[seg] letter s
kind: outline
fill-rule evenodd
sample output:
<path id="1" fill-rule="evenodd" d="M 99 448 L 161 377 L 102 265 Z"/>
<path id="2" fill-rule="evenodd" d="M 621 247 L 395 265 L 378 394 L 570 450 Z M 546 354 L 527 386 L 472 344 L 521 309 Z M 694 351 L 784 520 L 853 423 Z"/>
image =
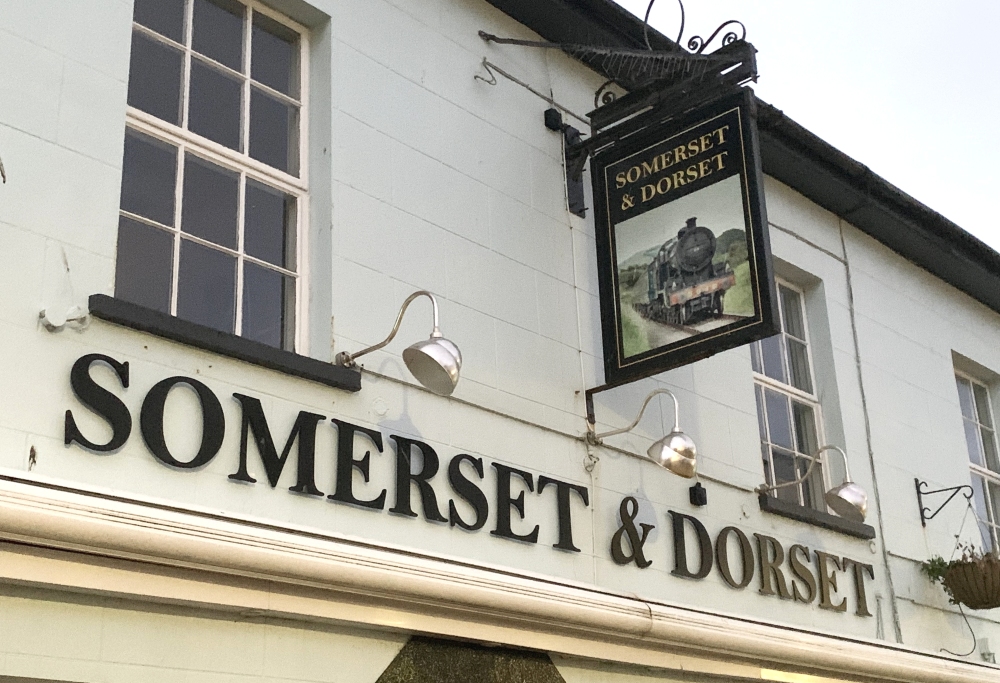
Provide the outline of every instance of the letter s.
<path id="1" fill-rule="evenodd" d="M 82 435 L 70 410 L 66 410 L 64 444 L 69 445 L 75 442 L 92 451 L 103 453 L 114 451 L 124 445 L 130 434 L 132 426 L 132 419 L 127 407 L 120 399 L 96 383 L 90 375 L 90 366 L 95 362 L 103 362 L 112 368 L 120 379 L 123 388 L 129 388 L 129 362 L 121 363 L 110 357 L 100 354 L 88 354 L 78 359 L 71 369 L 70 382 L 75 395 L 86 406 L 105 419 L 112 428 L 112 438 L 105 444 L 95 444 Z"/>
<path id="2" fill-rule="evenodd" d="M 616 188 L 619 189 L 625 186 L 627 181 L 626 180 L 624 172 L 620 172 L 615 176 L 616 184 Z"/>

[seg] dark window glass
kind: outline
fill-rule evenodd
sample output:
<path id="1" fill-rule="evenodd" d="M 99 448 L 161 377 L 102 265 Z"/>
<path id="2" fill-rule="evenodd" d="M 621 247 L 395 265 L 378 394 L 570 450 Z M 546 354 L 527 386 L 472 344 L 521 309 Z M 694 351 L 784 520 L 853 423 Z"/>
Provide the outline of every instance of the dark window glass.
<path id="1" fill-rule="evenodd" d="M 230 77 L 196 59 L 192 59 L 191 66 L 188 127 L 193 132 L 204 136 L 234 150 L 241 150 L 240 122 L 241 114 L 242 86 L 239 80 Z"/>
<path id="2" fill-rule="evenodd" d="M 765 476 L 765 481 L 768 487 L 775 484 L 771 475 L 770 460 L 770 449 L 767 443 L 762 442 L 761 447 L 763 464 Z"/>
<path id="3" fill-rule="evenodd" d="M 293 281 L 277 272 L 245 261 L 244 268 L 244 289 L 242 327 L 242 336 L 260 342 L 279 348 L 287 347 L 286 341 L 289 337 L 294 287 Z"/>
<path id="4" fill-rule="evenodd" d="M 129 105 L 176 125 L 180 124 L 180 106 L 181 78 L 183 57 L 182 52 L 137 31 L 133 31 L 130 61 L 130 68 L 127 99 Z"/>
<path id="5" fill-rule="evenodd" d="M 789 452 L 776 448 L 772 448 L 772 455 L 775 477 L 775 484 L 779 484 L 791 482 L 798 478 L 794 456 Z M 799 504 L 799 495 L 796 486 L 786 486 L 776 490 L 775 493 L 778 498 L 787 502 L 797 505 Z"/>
<path id="6" fill-rule="evenodd" d="M 185 162 L 182 218 L 181 229 L 185 232 L 235 250 L 238 245 L 238 175 L 192 155 L 186 155 Z"/>
<path id="7" fill-rule="evenodd" d="M 792 400 L 792 408 L 796 439 L 796 447 L 798 452 L 812 456 L 816 454 L 819 446 L 816 442 L 816 435 L 817 431 L 814 411 L 811 406 Z"/>
<path id="8" fill-rule="evenodd" d="M 250 117 L 249 152 L 251 157 L 279 169 L 294 175 L 298 175 L 297 143 L 298 113 L 297 107 L 280 101 L 254 88 L 251 94 Z"/>
<path id="9" fill-rule="evenodd" d="M 811 375 L 809 365 L 808 356 L 808 352 L 805 344 L 792 338 L 785 338 L 789 359 L 789 366 L 791 377 L 791 382 L 793 386 L 807 393 L 812 393 Z"/>
<path id="10" fill-rule="evenodd" d="M 985 465 L 982 451 L 980 447 L 980 435 L 977 427 L 974 423 L 967 421 L 963 421 L 968 450 L 971 461 L 975 464 L 981 466 Z"/>
<path id="11" fill-rule="evenodd" d="M 761 349 L 759 343 L 750 344 L 752 369 L 754 372 L 763 374 L 763 371 L 761 357 Z"/>
<path id="12" fill-rule="evenodd" d="M 194 0 L 192 46 L 194 50 L 235 70 L 242 71 L 244 13 L 245 9 L 243 5 L 233 0 Z"/>
<path id="13" fill-rule="evenodd" d="M 139 305 L 166 313 L 170 313 L 170 289 L 172 274 L 173 246 L 173 236 L 166 231 L 120 216 L 119 223 L 115 283 L 115 296 Z"/>
<path id="14" fill-rule="evenodd" d="M 805 327 L 802 315 L 800 300 L 798 293 L 792 290 L 779 286 L 784 325 L 783 326 L 785 332 L 801 340 L 805 340 Z"/>
<path id="15" fill-rule="evenodd" d="M 244 248 L 247 254 L 276 265 L 291 269 L 295 268 L 294 256 L 295 248 L 293 239 L 295 231 L 295 200 L 292 196 L 248 179 L 246 186 L 246 198 Z"/>
<path id="16" fill-rule="evenodd" d="M 135 0 L 133 17 L 134 21 L 160 34 L 180 43 L 183 43 L 184 0 Z"/>
<path id="17" fill-rule="evenodd" d="M 1000 472 L 1000 461 L 998 457 L 994 433 L 983 426 L 981 432 L 983 446 L 986 458 L 986 466 L 991 470 L 995 472 Z"/>
<path id="18" fill-rule="evenodd" d="M 980 424 L 987 427 L 992 428 L 993 419 L 990 415 L 990 404 L 987 391 L 982 385 L 977 384 L 973 384 L 973 389 L 974 393 L 978 419 Z"/>
<path id="19" fill-rule="evenodd" d="M 298 35 L 293 31 L 259 12 L 255 12 L 253 22 L 251 52 L 252 56 L 251 77 L 261 83 L 292 97 L 298 97 Z"/>
<path id="20" fill-rule="evenodd" d="M 181 318 L 228 333 L 235 333 L 235 294 L 236 258 L 219 251 L 187 240 L 182 240 L 179 266 L 177 315 Z"/>
<path id="21" fill-rule="evenodd" d="M 127 129 L 124 144 L 121 209 L 172 227 L 174 219 L 174 200 L 176 169 L 176 148 L 147 136 Z"/>
<path id="22" fill-rule="evenodd" d="M 980 531 L 987 549 L 991 549 L 994 545 L 993 532 L 989 524 L 991 520 L 995 522 L 996 518 L 991 518 L 987 512 L 987 485 L 986 481 L 983 477 L 973 474 L 972 476 L 973 494 L 973 503 L 975 507 L 976 515 L 979 521 Z"/>
<path id="23" fill-rule="evenodd" d="M 970 382 L 961 378 L 956 378 L 957 385 L 960 401 L 962 415 L 966 418 L 972 420 L 976 420 L 976 412 L 974 404 L 973 395 Z"/>
<path id="24" fill-rule="evenodd" d="M 784 395 L 766 388 L 765 392 L 766 410 L 771 443 L 790 449 L 794 448 L 792 438 L 792 428 L 789 415 L 788 398 Z"/>
<path id="25" fill-rule="evenodd" d="M 782 340 L 782 335 L 777 335 L 760 341 L 764 372 L 765 375 L 781 382 L 786 382 L 786 378 L 783 361 Z"/>
<path id="26" fill-rule="evenodd" d="M 765 414 L 763 402 L 762 387 L 759 385 L 755 385 L 755 396 L 757 408 L 757 412 L 759 431 L 761 441 L 767 441 L 766 427 L 764 419 Z"/>
<path id="27" fill-rule="evenodd" d="M 802 506 L 825 510 L 825 503 L 823 502 L 824 484 L 822 474 L 822 464 L 816 463 L 808 477 L 800 484 L 802 496 Z M 812 461 L 806 458 L 797 458 L 798 477 L 804 476 L 808 470 Z"/>

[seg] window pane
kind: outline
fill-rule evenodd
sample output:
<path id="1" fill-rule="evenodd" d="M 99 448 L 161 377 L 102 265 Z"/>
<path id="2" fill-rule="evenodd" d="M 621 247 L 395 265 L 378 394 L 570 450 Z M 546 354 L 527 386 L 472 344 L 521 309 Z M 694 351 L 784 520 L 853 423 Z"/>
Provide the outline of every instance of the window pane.
<path id="1" fill-rule="evenodd" d="M 240 122 L 241 116 L 242 87 L 239 80 L 227 76 L 196 59 L 192 59 L 189 101 L 189 116 L 188 127 L 192 131 L 232 149 L 241 150 Z"/>
<path id="2" fill-rule="evenodd" d="M 751 355 L 752 370 L 757 373 L 763 374 L 761 358 L 760 342 L 755 342 L 750 345 Z"/>
<path id="3" fill-rule="evenodd" d="M 799 389 L 808 393 L 812 393 L 812 385 L 806 345 L 803 343 L 791 338 L 786 338 L 785 342 L 787 346 L 789 358 L 789 366 L 791 373 L 791 381 L 792 385 Z"/>
<path id="4" fill-rule="evenodd" d="M 180 105 L 181 77 L 183 57 L 182 52 L 137 31 L 133 31 L 127 101 L 129 105 L 176 125 L 180 124 Z"/>
<path id="5" fill-rule="evenodd" d="M 229 333 L 234 333 L 235 321 L 235 293 L 236 259 L 220 251 L 182 239 L 178 284 L 177 317 Z"/>
<path id="6" fill-rule="evenodd" d="M 980 532 L 987 547 L 992 547 L 992 533 L 989 522 L 996 522 L 996 517 L 991 517 L 987 511 L 989 507 L 987 503 L 986 484 L 985 480 L 980 476 L 972 474 L 972 485 L 974 494 L 973 501 L 976 515 L 980 523 Z"/>
<path id="7" fill-rule="evenodd" d="M 115 297 L 149 308 L 166 313 L 170 313 L 170 287 L 172 274 L 173 236 L 166 231 L 120 216 L 118 236 L 115 282 Z"/>
<path id="8" fill-rule="evenodd" d="M 246 189 L 245 230 L 244 247 L 247 254 L 279 266 L 291 269 L 295 268 L 295 247 L 294 243 L 295 225 L 295 198 L 291 196 L 248 179 Z"/>
<path id="9" fill-rule="evenodd" d="M 985 463 L 982 451 L 980 447 L 980 438 L 978 428 L 974 423 L 963 419 L 963 422 L 969 455 L 970 461 L 981 466 L 985 466 Z"/>
<path id="10" fill-rule="evenodd" d="M 233 0 L 194 0 L 192 48 L 196 51 L 238 71 L 242 71 L 244 14 L 245 10 L 243 5 Z"/>
<path id="11" fill-rule="evenodd" d="M 1000 462 L 998 458 L 995 438 L 995 434 L 990 430 L 984 427 L 980 427 L 980 432 L 982 439 L 982 443 L 986 460 L 986 465 L 991 471 L 1000 472 Z"/>
<path id="12" fill-rule="evenodd" d="M 123 162 L 121 206 L 124 210 L 172 227 L 174 222 L 174 203 L 176 168 L 176 148 L 126 128 Z"/>
<path id="13" fill-rule="evenodd" d="M 803 506 L 825 511 L 825 502 L 823 501 L 824 485 L 822 473 L 822 463 L 817 463 L 813 468 L 807 479 L 803 481 L 800 485 L 802 496 Z M 812 461 L 810 458 L 797 458 L 798 476 L 801 477 L 805 475 Z"/>
<path id="14" fill-rule="evenodd" d="M 183 205 L 181 227 L 183 231 L 232 249 L 237 249 L 238 215 L 238 175 L 192 155 L 187 155 L 185 159 Z"/>
<path id="15" fill-rule="evenodd" d="M 992 481 L 987 481 L 990 503 L 990 515 L 989 519 L 995 524 L 1000 519 L 1000 485 Z"/>
<path id="16" fill-rule="evenodd" d="M 294 175 L 298 175 L 298 108 L 280 101 L 254 88 L 251 93 L 250 116 L 249 153 L 252 158 Z"/>
<path id="17" fill-rule="evenodd" d="M 133 20 L 138 23 L 182 44 L 183 42 L 184 6 L 184 0 L 135 0 Z"/>
<path id="18" fill-rule="evenodd" d="M 975 420 L 976 416 L 972 391 L 971 384 L 968 380 L 957 376 L 956 379 L 962 414 L 965 418 Z"/>
<path id="19" fill-rule="evenodd" d="M 755 394 L 759 431 L 761 441 L 767 441 L 767 437 L 765 423 L 765 418 L 763 398 L 763 390 L 759 385 L 755 385 Z"/>
<path id="20" fill-rule="evenodd" d="M 762 442 L 762 457 L 765 476 L 765 481 L 768 486 L 772 486 L 774 482 L 772 477 L 770 463 L 770 450 L 768 445 Z"/>
<path id="21" fill-rule="evenodd" d="M 253 21 L 251 54 L 252 58 L 251 77 L 256 80 L 289 96 L 298 97 L 298 35 L 290 29 L 260 13 L 255 11 Z"/>
<path id="22" fill-rule="evenodd" d="M 790 421 L 788 401 L 787 397 L 770 389 L 765 389 L 766 410 L 771 443 L 791 450 L 793 448 L 792 431 Z"/>
<path id="23" fill-rule="evenodd" d="M 244 268 L 244 285 L 242 331 L 242 336 L 257 341 L 279 348 L 290 348 L 290 331 L 294 306 L 294 280 L 271 270 L 245 261 Z"/>
<path id="24" fill-rule="evenodd" d="M 801 340 L 805 340 L 805 329 L 801 307 L 801 299 L 798 293 L 794 291 L 779 285 L 781 300 L 783 319 L 783 327 L 785 332 Z"/>
<path id="25" fill-rule="evenodd" d="M 993 422 L 990 412 L 990 404 L 988 395 L 986 389 L 982 385 L 976 384 L 972 384 L 974 393 L 978 419 L 981 424 L 992 428 Z"/>
<path id="26" fill-rule="evenodd" d="M 765 375 L 786 384 L 787 382 L 783 361 L 782 340 L 782 335 L 776 335 L 760 341 L 764 371 Z"/>
<path id="27" fill-rule="evenodd" d="M 792 405 L 796 439 L 796 447 L 799 452 L 812 456 L 816 454 L 819 446 L 816 440 L 816 422 L 813 407 L 793 400 Z"/>
<path id="28" fill-rule="evenodd" d="M 796 471 L 795 460 L 791 453 L 776 448 L 772 450 L 772 455 L 776 484 L 791 482 L 798 478 Z M 778 498 L 785 501 L 796 505 L 800 504 L 798 486 L 787 486 L 779 489 L 774 492 Z"/>

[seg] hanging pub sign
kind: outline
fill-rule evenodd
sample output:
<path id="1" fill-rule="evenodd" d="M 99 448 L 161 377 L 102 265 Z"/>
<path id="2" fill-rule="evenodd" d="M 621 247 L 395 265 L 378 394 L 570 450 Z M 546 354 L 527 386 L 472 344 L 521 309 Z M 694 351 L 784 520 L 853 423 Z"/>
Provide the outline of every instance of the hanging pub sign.
<path id="1" fill-rule="evenodd" d="M 592 164 L 606 384 L 610 386 L 649 376 L 776 333 L 778 322 L 752 94 L 745 89 L 737 95 L 718 100 L 687 115 L 663 121 L 662 116 L 592 156 Z"/>

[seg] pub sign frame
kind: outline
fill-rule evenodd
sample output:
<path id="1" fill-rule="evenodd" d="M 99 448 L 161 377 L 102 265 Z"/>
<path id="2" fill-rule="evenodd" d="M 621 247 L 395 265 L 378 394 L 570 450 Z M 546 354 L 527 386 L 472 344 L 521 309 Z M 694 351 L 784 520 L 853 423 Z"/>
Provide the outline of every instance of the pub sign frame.
<path id="1" fill-rule="evenodd" d="M 754 96 L 748 88 L 687 113 L 672 117 L 656 110 L 620 124 L 623 133 L 617 142 L 595 153 L 591 161 L 606 386 L 615 386 L 659 373 L 777 333 L 780 327 L 764 199 Z"/>

